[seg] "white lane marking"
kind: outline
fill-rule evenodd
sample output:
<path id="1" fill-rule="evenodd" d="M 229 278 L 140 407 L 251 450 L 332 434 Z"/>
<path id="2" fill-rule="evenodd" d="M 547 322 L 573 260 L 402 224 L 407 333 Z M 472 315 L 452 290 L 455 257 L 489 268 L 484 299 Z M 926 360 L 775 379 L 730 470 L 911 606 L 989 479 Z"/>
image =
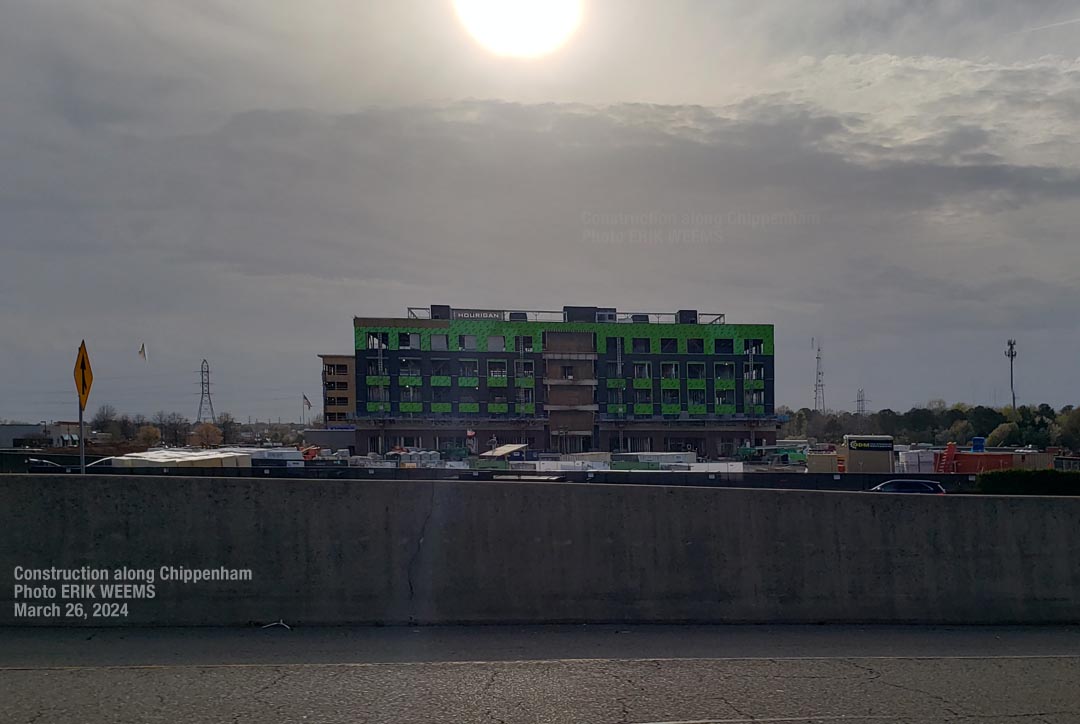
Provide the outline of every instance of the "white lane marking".
<path id="1" fill-rule="evenodd" d="M 820 715 L 816 716 L 808 715 L 809 716 L 789 717 L 729 718 L 717 719 L 693 720 L 682 720 L 658 722 L 637 722 L 633 724 L 742 724 L 752 722 L 766 723 L 807 722 L 850 721 L 876 721 L 880 720 L 895 721 L 902 719 L 911 719 L 911 715 Z"/>
<path id="2" fill-rule="evenodd" d="M 1080 654 L 1048 654 L 1044 655 L 1011 655 L 889 656 L 725 657 L 617 658 L 582 658 L 548 659 L 424 661 L 342 662 L 287 662 L 176 664 L 129 664 L 50 666 L 0 666 L 0 671 L 134 670 L 161 669 L 213 669 L 276 668 L 286 667 L 301 668 L 337 667 L 346 668 L 464 666 L 474 666 L 570 664 L 699 663 L 721 663 L 766 662 L 780 663 L 852 661 L 959 661 L 1060 660 L 1080 659 Z"/>

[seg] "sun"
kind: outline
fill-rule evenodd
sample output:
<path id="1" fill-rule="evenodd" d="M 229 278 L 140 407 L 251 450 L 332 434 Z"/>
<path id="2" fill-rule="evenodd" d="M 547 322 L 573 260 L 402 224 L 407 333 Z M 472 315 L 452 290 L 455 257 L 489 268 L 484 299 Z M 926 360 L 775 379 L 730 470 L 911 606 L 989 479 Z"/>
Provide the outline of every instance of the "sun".
<path id="1" fill-rule="evenodd" d="M 471 35 L 483 46 L 496 55 L 524 58 L 533 58 L 546 55 L 558 49 L 571 37 L 581 22 L 582 12 L 582 0 L 453 0 L 459 19 Z"/>

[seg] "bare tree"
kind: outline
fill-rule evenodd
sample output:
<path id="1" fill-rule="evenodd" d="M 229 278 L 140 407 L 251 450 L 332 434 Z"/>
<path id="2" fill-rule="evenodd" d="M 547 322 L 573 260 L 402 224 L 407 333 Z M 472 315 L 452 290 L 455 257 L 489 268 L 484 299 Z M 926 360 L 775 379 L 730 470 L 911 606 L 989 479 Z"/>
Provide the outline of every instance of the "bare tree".
<path id="1" fill-rule="evenodd" d="M 215 447 L 221 445 L 223 437 L 222 432 L 217 426 L 211 423 L 202 423 L 194 428 L 192 435 L 193 439 L 196 445 L 206 448 Z"/>
<path id="2" fill-rule="evenodd" d="M 153 447 L 159 444 L 161 440 L 161 434 L 158 428 L 152 425 L 143 425 L 138 430 L 135 437 L 136 442 L 140 445 L 148 448 Z"/>
<path id="3" fill-rule="evenodd" d="M 234 444 L 239 440 L 240 425 L 230 413 L 224 412 L 218 416 L 217 420 L 222 436 L 222 443 L 227 445 Z"/>
<path id="4" fill-rule="evenodd" d="M 105 403 L 98 407 L 96 412 L 90 421 L 91 429 L 101 431 L 107 431 L 113 422 L 117 419 L 118 413 L 117 409 L 111 404 Z"/>

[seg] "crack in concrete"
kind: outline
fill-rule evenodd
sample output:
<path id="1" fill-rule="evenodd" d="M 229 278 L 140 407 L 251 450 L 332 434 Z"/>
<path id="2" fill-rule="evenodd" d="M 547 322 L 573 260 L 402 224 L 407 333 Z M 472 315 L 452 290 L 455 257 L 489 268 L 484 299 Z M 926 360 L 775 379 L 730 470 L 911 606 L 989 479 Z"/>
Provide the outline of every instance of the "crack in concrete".
<path id="1" fill-rule="evenodd" d="M 954 708 L 956 704 L 944 696 L 915 687 L 906 686 L 885 680 L 881 672 L 871 667 L 860 664 L 847 659 L 846 664 L 871 674 L 870 680 L 895 689 L 922 695 L 938 702 L 944 710 L 954 717 L 963 718 L 980 716 L 967 712 L 961 712 Z"/>
<path id="2" fill-rule="evenodd" d="M 430 492 L 426 514 L 422 522 L 416 546 L 407 566 L 407 578 L 409 590 L 409 596 L 410 602 L 414 600 L 415 593 L 414 580 L 414 567 L 420 555 L 425 538 L 427 528 L 433 513 L 435 489 L 435 483 L 430 483 L 429 488 Z"/>

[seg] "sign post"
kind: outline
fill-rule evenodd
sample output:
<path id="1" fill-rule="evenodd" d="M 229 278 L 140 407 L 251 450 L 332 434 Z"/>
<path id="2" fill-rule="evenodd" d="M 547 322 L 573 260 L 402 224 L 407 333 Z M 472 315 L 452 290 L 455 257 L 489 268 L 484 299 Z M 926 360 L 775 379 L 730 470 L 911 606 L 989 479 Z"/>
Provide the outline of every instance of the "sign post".
<path id="1" fill-rule="evenodd" d="M 74 370 L 74 378 L 78 395 L 79 405 L 79 449 L 81 474 L 85 474 L 86 467 L 85 460 L 85 435 L 84 412 L 93 381 L 93 375 L 84 339 L 79 348 Z"/>

